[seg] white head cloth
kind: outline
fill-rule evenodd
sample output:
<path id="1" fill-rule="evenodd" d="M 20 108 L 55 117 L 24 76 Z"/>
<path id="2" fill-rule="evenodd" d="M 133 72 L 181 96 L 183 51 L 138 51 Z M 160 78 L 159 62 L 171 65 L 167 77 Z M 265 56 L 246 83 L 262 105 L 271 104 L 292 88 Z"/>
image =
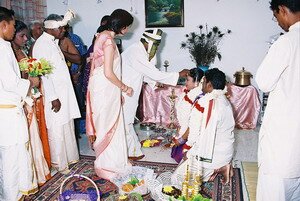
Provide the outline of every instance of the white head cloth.
<path id="1" fill-rule="evenodd" d="M 75 15 L 74 11 L 73 11 L 69 9 L 64 16 L 63 20 L 61 21 L 52 20 L 48 20 L 44 21 L 44 28 L 51 29 L 53 29 L 65 26 L 67 25 L 69 21 L 75 17 Z"/>
<path id="2" fill-rule="evenodd" d="M 152 47 L 154 43 L 154 42 L 158 42 L 158 44 L 161 40 L 162 36 L 161 37 L 162 33 L 162 30 L 160 29 L 154 28 L 156 29 L 151 29 L 144 32 L 142 36 L 143 40 L 144 38 L 148 44 L 148 48 L 147 52 L 149 55 L 152 50 Z"/>
<path id="3" fill-rule="evenodd" d="M 150 51 L 154 42 L 156 41 L 160 42 L 162 37 L 161 38 L 162 31 L 160 29 L 154 28 L 156 29 L 151 29 L 144 32 L 142 38 L 144 38 L 148 43 L 148 53 L 150 53 Z M 153 31 L 152 32 L 152 33 L 149 32 Z"/>

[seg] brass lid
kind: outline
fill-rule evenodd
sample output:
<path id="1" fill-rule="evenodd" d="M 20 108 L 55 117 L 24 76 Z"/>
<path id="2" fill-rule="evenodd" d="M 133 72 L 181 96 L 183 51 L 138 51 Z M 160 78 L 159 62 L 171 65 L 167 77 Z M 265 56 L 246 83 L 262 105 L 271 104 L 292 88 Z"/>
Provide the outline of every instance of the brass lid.
<path id="1" fill-rule="evenodd" d="M 237 71 L 234 75 L 235 76 L 248 76 L 252 77 L 252 74 L 250 72 L 246 71 L 244 67 L 243 66 L 241 71 Z"/>

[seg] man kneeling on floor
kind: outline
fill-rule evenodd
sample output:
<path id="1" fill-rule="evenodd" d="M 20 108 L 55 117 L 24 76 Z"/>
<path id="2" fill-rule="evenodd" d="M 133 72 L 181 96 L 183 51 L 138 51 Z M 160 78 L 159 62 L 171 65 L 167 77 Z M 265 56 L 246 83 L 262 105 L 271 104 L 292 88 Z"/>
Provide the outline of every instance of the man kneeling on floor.
<path id="1" fill-rule="evenodd" d="M 180 185 L 182 183 L 188 164 L 190 173 L 201 173 L 203 181 L 213 181 L 216 176 L 219 173 L 223 175 L 223 183 L 228 183 L 233 173 L 231 163 L 234 151 L 233 145 L 234 141 L 234 134 L 233 132 L 235 123 L 231 106 L 225 95 L 226 91 L 226 78 L 224 73 L 216 68 L 205 71 L 203 87 L 204 96 L 197 101 L 204 109 L 203 116 L 198 121 L 201 125 L 198 137 L 191 149 L 186 154 L 185 160 L 179 165 L 172 176 L 172 183 Z"/>

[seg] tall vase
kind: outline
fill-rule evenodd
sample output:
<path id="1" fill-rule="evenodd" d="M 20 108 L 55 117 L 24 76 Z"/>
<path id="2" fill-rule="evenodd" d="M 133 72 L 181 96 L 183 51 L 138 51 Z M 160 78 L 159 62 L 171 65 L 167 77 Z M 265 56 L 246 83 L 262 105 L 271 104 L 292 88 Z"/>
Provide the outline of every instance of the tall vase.
<path id="1" fill-rule="evenodd" d="M 202 70 L 204 72 L 208 70 L 209 68 L 209 66 L 207 66 L 199 65 L 198 68 Z"/>

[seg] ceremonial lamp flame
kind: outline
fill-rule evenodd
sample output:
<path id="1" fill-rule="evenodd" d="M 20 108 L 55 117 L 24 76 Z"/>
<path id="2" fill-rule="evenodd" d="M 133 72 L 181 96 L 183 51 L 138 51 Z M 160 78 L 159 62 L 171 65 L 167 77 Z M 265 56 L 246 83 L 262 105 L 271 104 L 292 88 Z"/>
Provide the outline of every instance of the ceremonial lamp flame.
<path id="1" fill-rule="evenodd" d="M 167 59 L 166 61 L 165 59 L 163 67 L 164 65 L 165 68 L 165 72 L 167 72 L 167 69 L 169 65 L 169 61 Z"/>
<path id="2" fill-rule="evenodd" d="M 177 127 L 175 123 L 176 116 L 175 113 L 175 103 L 177 96 L 175 93 L 175 89 L 173 88 L 171 92 L 171 94 L 172 95 L 168 96 L 170 100 L 171 105 L 170 112 L 170 125 L 169 123 L 168 128 L 172 129 L 176 129 Z"/>

